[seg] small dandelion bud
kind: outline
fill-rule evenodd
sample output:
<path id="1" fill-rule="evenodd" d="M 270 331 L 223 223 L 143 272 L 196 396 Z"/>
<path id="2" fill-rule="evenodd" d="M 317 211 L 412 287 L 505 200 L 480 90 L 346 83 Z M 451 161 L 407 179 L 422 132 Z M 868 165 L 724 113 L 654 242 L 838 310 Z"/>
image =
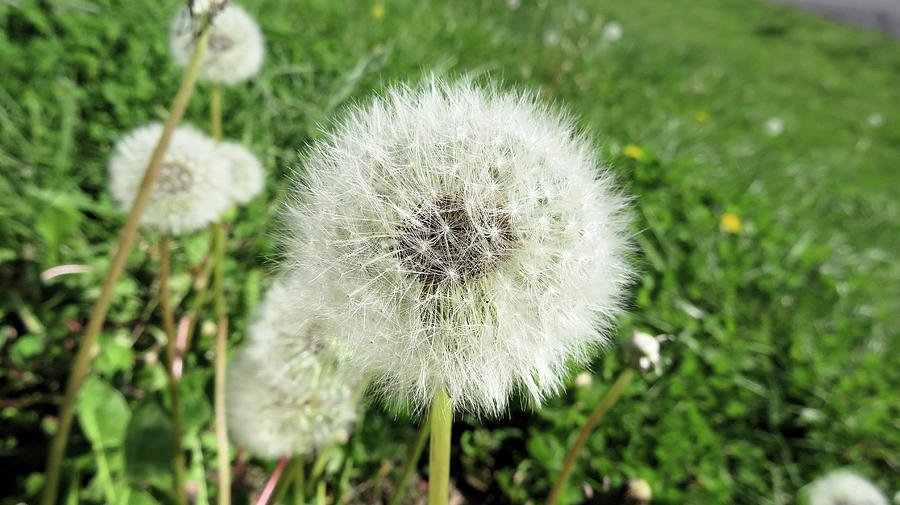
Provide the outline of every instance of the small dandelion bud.
<path id="1" fill-rule="evenodd" d="M 179 234 L 200 229 L 219 219 L 222 214 L 232 203 L 232 189 L 228 162 L 217 156 L 215 145 L 211 138 L 189 126 L 181 126 L 174 131 L 169 148 L 165 153 L 147 205 L 141 219 L 142 223 L 165 233 Z M 110 191 L 113 197 L 126 212 L 130 209 L 137 194 L 153 152 L 162 134 L 163 128 L 161 124 L 156 123 L 134 129 L 116 143 L 109 165 Z"/>
<path id="2" fill-rule="evenodd" d="M 263 189 L 264 179 L 263 166 L 255 155 L 243 146 L 234 142 L 225 141 L 217 146 L 217 154 L 229 163 L 231 178 L 233 182 L 231 186 L 233 200 L 239 204 L 246 204 Z"/>
<path id="3" fill-rule="evenodd" d="M 632 503 L 644 503 L 649 502 L 652 498 L 652 490 L 650 485 L 646 480 L 638 478 L 633 478 L 628 481 L 626 491 L 626 498 Z"/>
<path id="4" fill-rule="evenodd" d="M 846 470 L 838 470 L 829 473 L 809 484 L 805 490 L 809 505 L 888 505 L 888 500 L 876 486 L 866 479 L 856 473 Z"/>
<path id="5" fill-rule="evenodd" d="M 202 57 L 199 77 L 210 81 L 227 85 L 233 85 L 255 76 L 260 70 L 265 54 L 263 35 L 258 25 L 246 11 L 233 3 L 229 2 L 212 18 L 208 43 Z M 186 67 L 191 58 L 196 40 L 196 35 L 189 7 L 178 12 L 169 27 L 169 48 L 175 63 L 180 67 Z"/>
<path id="6" fill-rule="evenodd" d="M 605 344 L 630 277 L 627 199 L 622 197 L 585 136 L 576 133 L 569 119 L 537 101 L 532 95 L 478 87 L 467 81 L 449 85 L 434 79 L 419 88 L 394 87 L 384 97 L 349 112 L 330 135 L 310 149 L 302 184 L 286 214 L 288 267 L 297 275 L 313 275 L 321 295 L 317 304 L 336 332 L 330 336 L 346 345 L 349 367 L 373 378 L 375 388 L 388 402 L 422 412 L 441 388 L 450 395 L 457 410 L 494 414 L 504 409 L 511 394 L 518 391 L 535 404 L 560 388 L 572 362 L 584 364 L 594 349 Z"/>
<path id="7" fill-rule="evenodd" d="M 652 370 L 658 374 L 661 370 L 660 341 L 666 337 L 663 336 L 655 337 L 649 334 L 641 332 L 637 330 L 633 330 L 631 340 L 625 343 L 626 358 L 629 362 L 629 366 L 644 371 L 648 371 Z"/>

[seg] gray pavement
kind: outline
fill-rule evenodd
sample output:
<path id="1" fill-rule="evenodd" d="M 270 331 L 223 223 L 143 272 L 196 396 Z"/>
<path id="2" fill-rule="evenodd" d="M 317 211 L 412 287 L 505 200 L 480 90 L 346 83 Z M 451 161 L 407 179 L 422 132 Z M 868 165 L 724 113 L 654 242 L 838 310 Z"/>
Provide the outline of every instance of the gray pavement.
<path id="1" fill-rule="evenodd" d="M 794 5 L 800 8 L 819 13 L 824 16 L 855 25 L 877 29 L 894 36 L 900 38 L 900 0 L 772 0 L 779 3 Z"/>

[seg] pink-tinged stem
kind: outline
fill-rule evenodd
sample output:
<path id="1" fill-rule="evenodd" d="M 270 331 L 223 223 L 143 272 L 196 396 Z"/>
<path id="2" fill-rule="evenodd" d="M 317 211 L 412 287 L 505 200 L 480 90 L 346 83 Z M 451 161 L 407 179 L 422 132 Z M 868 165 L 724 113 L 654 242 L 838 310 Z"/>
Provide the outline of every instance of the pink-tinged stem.
<path id="1" fill-rule="evenodd" d="M 279 461 L 273 473 L 267 482 L 261 494 L 256 502 L 256 505 L 266 505 L 271 497 L 274 490 L 282 473 L 288 457 L 284 455 Z"/>
<path id="2" fill-rule="evenodd" d="M 41 279 L 46 282 L 58 276 L 62 275 L 91 272 L 94 269 L 90 265 L 68 264 L 70 265 L 61 265 L 49 268 L 41 273 Z"/>
<path id="3" fill-rule="evenodd" d="M 188 331 L 190 324 L 190 318 L 187 316 L 182 316 L 179 321 L 177 330 L 176 351 L 173 362 L 173 376 L 177 379 L 181 378 L 183 370 L 183 357 L 186 345 Z"/>

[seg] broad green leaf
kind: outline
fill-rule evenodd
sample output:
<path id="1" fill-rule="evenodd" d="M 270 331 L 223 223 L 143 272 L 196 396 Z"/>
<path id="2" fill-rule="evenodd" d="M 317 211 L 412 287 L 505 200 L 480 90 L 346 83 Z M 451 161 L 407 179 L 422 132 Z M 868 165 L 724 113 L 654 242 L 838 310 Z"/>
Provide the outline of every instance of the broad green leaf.
<path id="1" fill-rule="evenodd" d="M 84 432 L 96 449 L 121 447 L 131 414 L 128 408 L 126 400 L 120 392 L 100 379 L 92 376 L 85 384 L 76 406 L 79 422 Z"/>
<path id="2" fill-rule="evenodd" d="M 153 484 L 163 488 L 168 488 L 172 480 L 172 467 L 174 432 L 170 418 L 160 405 L 152 401 L 147 401 L 141 405 L 133 412 L 131 420 L 128 426 L 125 441 L 125 458 L 126 476 L 129 481 L 136 484 Z"/>

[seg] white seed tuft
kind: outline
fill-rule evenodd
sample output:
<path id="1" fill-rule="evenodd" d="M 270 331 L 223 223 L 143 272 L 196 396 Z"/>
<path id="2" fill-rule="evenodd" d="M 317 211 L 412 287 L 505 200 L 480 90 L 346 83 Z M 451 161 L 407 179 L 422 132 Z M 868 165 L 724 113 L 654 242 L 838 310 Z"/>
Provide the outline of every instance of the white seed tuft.
<path id="1" fill-rule="evenodd" d="M 617 191 L 611 174 L 601 165 L 588 139 L 574 130 L 571 120 L 537 101 L 533 95 L 479 87 L 467 81 L 450 84 L 433 79 L 420 88 L 396 87 L 368 104 L 349 111 L 329 135 L 310 149 L 302 179 L 284 217 L 287 230 L 287 266 L 295 275 L 314 276 L 319 294 L 318 309 L 337 332 L 332 336 L 348 348 L 350 367 L 373 378 L 376 390 L 390 403 L 422 412 L 440 387 L 447 390 L 457 410 L 494 415 L 505 409 L 511 393 L 518 391 L 535 404 L 561 387 L 571 363 L 584 364 L 596 348 L 604 345 L 630 278 L 627 199 Z"/>
<path id="2" fill-rule="evenodd" d="M 878 488 L 866 479 L 855 473 L 847 470 L 838 470 L 829 473 L 811 483 L 805 490 L 808 498 L 809 505 L 888 505 L 888 501 Z"/>
<path id="3" fill-rule="evenodd" d="M 231 205 L 233 192 L 228 163 L 217 155 L 215 145 L 211 138 L 189 126 L 180 126 L 174 132 L 169 147 L 165 154 L 147 205 L 140 222 L 165 233 L 179 234 L 200 229 L 219 219 L 224 211 Z M 109 164 L 110 190 L 113 197 L 125 212 L 129 211 L 136 196 L 153 152 L 162 134 L 163 128 L 161 124 L 155 123 L 134 129 L 117 142 Z"/>
<path id="4" fill-rule="evenodd" d="M 225 159 L 229 164 L 232 182 L 232 199 L 239 204 L 246 204 L 263 189 L 264 179 L 264 172 L 262 164 L 254 154 L 240 144 L 234 142 L 224 141 L 217 146 L 217 155 Z"/>
<path id="5" fill-rule="evenodd" d="M 210 26 L 209 40 L 201 61 L 200 78 L 227 85 L 233 85 L 255 76 L 260 70 L 265 54 L 263 35 L 259 27 L 252 17 L 242 8 L 229 1 L 214 17 Z M 186 67 L 191 59 L 197 35 L 195 31 L 188 7 L 183 7 L 178 12 L 169 27 L 169 48 L 175 63 L 180 67 Z"/>

